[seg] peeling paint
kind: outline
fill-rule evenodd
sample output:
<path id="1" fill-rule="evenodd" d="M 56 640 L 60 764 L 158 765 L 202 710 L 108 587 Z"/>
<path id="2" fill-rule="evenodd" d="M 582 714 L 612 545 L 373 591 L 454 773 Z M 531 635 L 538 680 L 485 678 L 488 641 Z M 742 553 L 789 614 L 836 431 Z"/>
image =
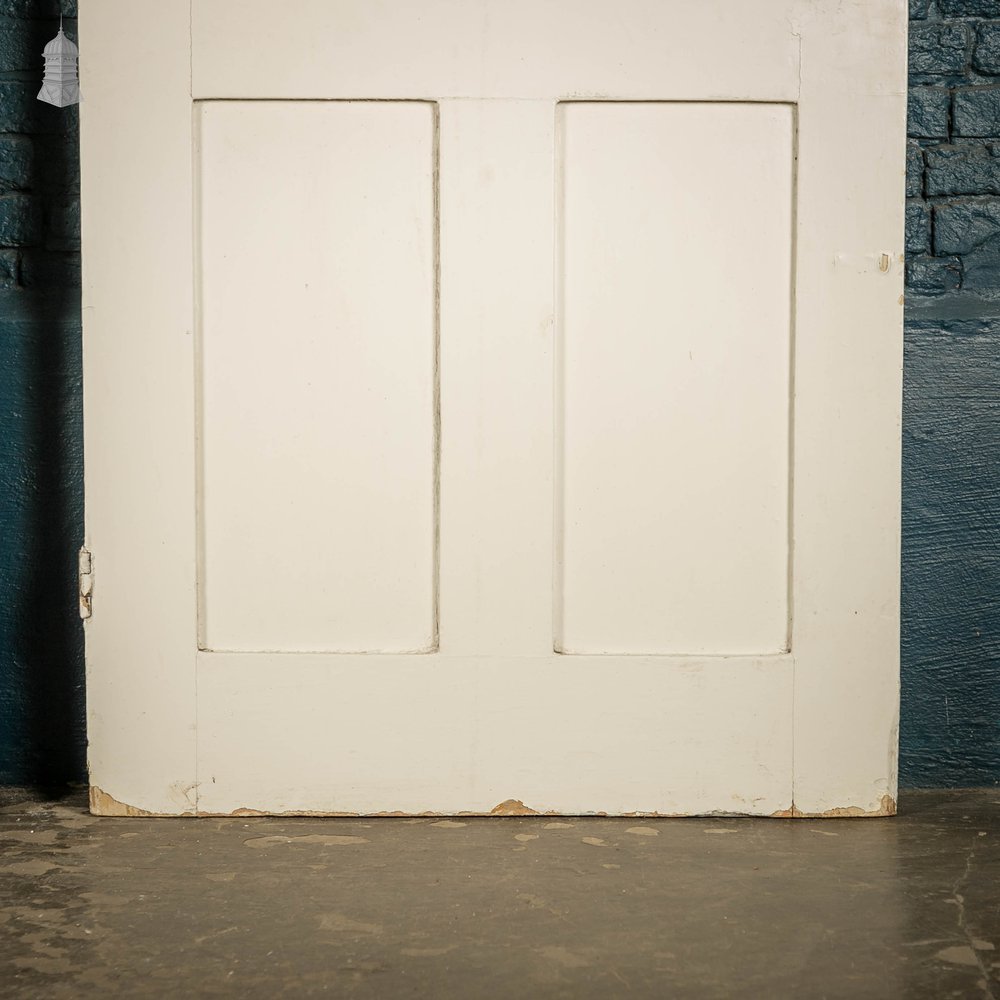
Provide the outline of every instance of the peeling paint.
<path id="1" fill-rule="evenodd" d="M 450 817 L 515 817 L 519 816 L 629 818 L 663 819 L 672 818 L 689 818 L 693 816 L 729 818 L 741 817 L 756 818 L 840 818 L 892 816 L 896 814 L 896 799 L 888 794 L 883 795 L 878 810 L 867 810 L 856 806 L 840 807 L 822 812 L 803 812 L 793 804 L 790 808 L 776 811 L 767 816 L 756 813 L 717 810 L 705 813 L 642 811 L 611 813 L 603 811 L 576 813 L 534 809 L 517 799 L 504 800 L 488 812 L 474 811 L 437 812 L 431 811 L 382 811 L 370 813 L 345 811 L 292 809 L 279 811 L 240 807 L 228 812 L 193 810 L 176 813 L 163 813 L 148 811 L 119 801 L 96 786 L 90 786 L 90 807 L 93 815 L 115 817 L 186 817 L 213 818 L 272 817 L 365 818 L 446 819 Z M 548 824 L 546 828 L 573 824 Z"/>
<path id="2" fill-rule="evenodd" d="M 197 811 L 197 792 L 200 782 L 194 782 L 190 783 L 181 781 L 171 782 L 170 791 L 171 798 L 180 805 L 189 807 L 193 811 Z"/>
<path id="3" fill-rule="evenodd" d="M 888 794 L 884 794 L 881 799 L 879 808 L 870 811 L 858 806 L 837 807 L 819 812 L 805 812 L 797 808 L 794 803 L 789 809 L 777 811 L 771 814 L 771 818 L 851 818 L 896 816 L 897 810 L 897 804 L 895 798 Z"/>
<path id="4" fill-rule="evenodd" d="M 263 810 L 250 807 L 240 807 L 230 812 L 198 811 L 198 817 L 228 818 L 257 817 L 305 817 L 328 818 L 359 818 L 362 814 L 354 812 L 330 811 L 295 810 L 276 811 L 272 810 Z M 396 814 L 376 814 L 380 815 L 398 815 Z"/>
<path id="5" fill-rule="evenodd" d="M 498 816 L 517 816 L 540 815 L 539 812 L 525 805 L 522 801 L 515 799 L 507 799 L 497 805 L 490 811 L 489 815 Z"/>
<path id="6" fill-rule="evenodd" d="M 151 812 L 119 801 L 94 784 L 89 787 L 89 802 L 91 814 L 108 817 L 167 817 L 174 816 L 191 817 L 196 814 L 191 811 L 176 814 Z"/>

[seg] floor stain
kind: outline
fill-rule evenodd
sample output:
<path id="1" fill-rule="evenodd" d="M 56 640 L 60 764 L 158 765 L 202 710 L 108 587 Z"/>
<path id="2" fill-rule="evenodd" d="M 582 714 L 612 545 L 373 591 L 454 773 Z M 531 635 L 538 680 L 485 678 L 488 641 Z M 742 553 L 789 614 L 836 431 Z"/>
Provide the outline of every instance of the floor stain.
<path id="1" fill-rule="evenodd" d="M 370 843 L 366 838 L 340 835 L 309 835 L 296 837 L 282 836 L 271 836 L 249 839 L 244 841 L 244 846 L 255 848 L 265 848 L 279 845 L 294 844 L 305 844 L 325 846 L 339 846 L 363 844 Z"/>
<path id="2" fill-rule="evenodd" d="M 89 905 L 93 907 L 119 907 L 130 904 L 134 897 L 130 894 L 115 895 L 97 891 L 88 891 L 79 893 L 81 899 Z"/>
<path id="3" fill-rule="evenodd" d="M 520 842 L 530 842 L 539 839 L 539 835 L 534 834 L 519 833 L 515 835 L 514 839 Z"/>
<path id="4" fill-rule="evenodd" d="M 434 827 L 451 829 L 456 828 L 464 828 L 467 824 L 461 821 L 447 820 L 442 820 L 429 824 Z"/>
<path id="5" fill-rule="evenodd" d="M 978 966 L 979 962 L 973 949 L 967 945 L 958 945 L 946 948 L 936 953 L 935 957 L 942 961 L 969 966 Z"/>
<path id="6" fill-rule="evenodd" d="M 28 969 L 42 973 L 53 975 L 64 975 L 72 971 L 72 966 L 70 962 L 64 959 L 56 959 L 39 956 L 19 956 L 12 959 L 12 964 L 16 967 L 23 969 Z"/>
<path id="7" fill-rule="evenodd" d="M 582 968 L 590 965 L 589 961 L 561 946 L 553 945 L 549 945 L 538 949 L 537 950 L 542 956 L 568 969 Z"/>
<path id="8" fill-rule="evenodd" d="M 35 845 L 55 845 L 58 838 L 58 832 L 54 830 L 45 831 L 29 829 L 11 830 L 0 833 L 0 839 Z"/>
<path id="9" fill-rule="evenodd" d="M 194 944 L 199 945 L 206 941 L 212 940 L 239 930 L 238 926 L 234 925 L 194 938 Z"/>
<path id="10" fill-rule="evenodd" d="M 592 846 L 603 847 L 608 847 L 610 846 L 604 839 L 593 837 L 583 837 L 581 839 L 582 843 Z"/>
<path id="11" fill-rule="evenodd" d="M 517 893 L 516 898 L 520 901 L 526 903 L 530 909 L 543 909 L 547 907 L 547 901 L 535 895 L 528 893 Z"/>
<path id="12" fill-rule="evenodd" d="M 626 829 L 625 833 L 639 836 L 652 837 L 659 835 L 659 831 L 650 827 L 637 826 Z"/>
<path id="13" fill-rule="evenodd" d="M 373 923 L 356 920 L 340 913 L 328 913 L 320 916 L 320 930 L 379 935 L 383 930 L 382 925 Z"/>
<path id="14" fill-rule="evenodd" d="M 0 873 L 6 873 L 27 876 L 41 876 L 62 866 L 40 859 L 36 859 L 4 866 L 0 869 Z"/>

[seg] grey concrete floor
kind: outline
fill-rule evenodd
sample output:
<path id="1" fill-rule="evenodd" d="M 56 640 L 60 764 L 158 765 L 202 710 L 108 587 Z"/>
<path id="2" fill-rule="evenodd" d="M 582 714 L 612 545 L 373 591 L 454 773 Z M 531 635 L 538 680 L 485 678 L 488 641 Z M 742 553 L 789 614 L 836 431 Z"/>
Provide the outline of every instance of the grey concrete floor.
<path id="1" fill-rule="evenodd" d="M 1000 998 L 1000 790 L 903 793 L 898 818 L 857 820 L 521 818 L 467 819 L 94 819 L 80 796 L 50 802 L 10 789 L 0 792 L 0 997 L 276 997 L 321 994 L 349 997 L 698 997 Z"/>

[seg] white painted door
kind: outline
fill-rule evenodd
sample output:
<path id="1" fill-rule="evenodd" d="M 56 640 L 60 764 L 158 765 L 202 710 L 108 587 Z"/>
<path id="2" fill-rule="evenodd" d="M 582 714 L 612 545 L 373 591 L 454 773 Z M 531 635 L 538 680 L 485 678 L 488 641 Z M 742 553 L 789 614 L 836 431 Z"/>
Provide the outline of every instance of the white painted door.
<path id="1" fill-rule="evenodd" d="M 881 814 L 894 811 L 898 659 L 899 452 L 905 13 L 903 2 L 584 0 L 294 0 L 85 0 L 82 9 L 87 546 L 92 554 L 93 616 L 86 622 L 92 799 L 96 812 L 591 813 Z"/>

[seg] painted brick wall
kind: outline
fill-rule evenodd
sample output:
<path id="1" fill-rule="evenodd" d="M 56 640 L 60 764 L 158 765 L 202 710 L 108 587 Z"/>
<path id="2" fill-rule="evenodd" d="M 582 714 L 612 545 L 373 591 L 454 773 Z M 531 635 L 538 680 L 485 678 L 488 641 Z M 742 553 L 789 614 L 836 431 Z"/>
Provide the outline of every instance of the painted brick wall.
<path id="1" fill-rule="evenodd" d="M 903 576 L 901 782 L 910 785 L 1000 784 L 1000 0 L 910 0 L 910 77 L 907 162 L 907 276 L 903 466 Z"/>
<path id="2" fill-rule="evenodd" d="M 902 782 L 906 785 L 1000 784 L 1000 0 L 911 0 L 911 75 L 907 191 L 907 309 L 904 417 Z M 81 629 L 75 615 L 75 552 L 82 536 L 78 158 L 76 109 L 54 109 L 36 101 L 43 44 L 56 33 L 59 0 L 0 0 L 0 783 L 55 784 L 84 777 L 84 709 Z M 75 0 L 63 0 L 67 34 L 76 38 Z"/>
<path id="3" fill-rule="evenodd" d="M 1000 291 L 1000 0 L 938 0 L 936 7 L 927 0 L 911 0 L 910 77 L 907 166 L 907 281 L 912 293 L 934 296 L 957 290 L 993 295 Z"/>
<path id="4" fill-rule="evenodd" d="M 84 706 L 82 640 L 79 618 L 75 618 L 75 551 L 82 537 L 82 441 L 80 411 L 80 285 L 77 108 L 56 109 L 35 100 L 40 85 L 42 48 L 58 29 L 59 0 L 0 0 L 0 782 L 52 785 L 84 777 Z M 63 13 L 75 15 L 75 0 L 64 0 Z M 76 21 L 68 17 L 64 28 L 75 38 Z"/>

